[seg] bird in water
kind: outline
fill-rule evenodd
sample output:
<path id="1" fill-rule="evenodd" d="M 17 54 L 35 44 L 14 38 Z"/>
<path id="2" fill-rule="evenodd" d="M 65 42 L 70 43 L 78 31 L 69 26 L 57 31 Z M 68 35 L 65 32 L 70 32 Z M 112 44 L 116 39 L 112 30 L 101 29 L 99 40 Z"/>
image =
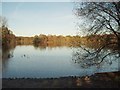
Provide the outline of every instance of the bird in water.
<path id="1" fill-rule="evenodd" d="M 10 54 L 9 55 L 8 53 L 8 58 L 10 58 L 14 56 Z"/>
<path id="2" fill-rule="evenodd" d="M 25 53 L 23 56 L 26 57 Z"/>

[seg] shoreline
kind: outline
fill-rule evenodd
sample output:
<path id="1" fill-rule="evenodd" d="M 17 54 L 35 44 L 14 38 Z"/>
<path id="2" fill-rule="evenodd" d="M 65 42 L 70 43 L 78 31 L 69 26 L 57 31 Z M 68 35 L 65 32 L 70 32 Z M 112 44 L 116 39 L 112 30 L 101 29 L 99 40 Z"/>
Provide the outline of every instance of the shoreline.
<path id="1" fill-rule="evenodd" d="M 64 87 L 69 88 L 117 88 L 119 87 L 118 83 L 120 83 L 120 71 L 116 72 L 109 72 L 97 73 L 93 75 L 89 76 L 81 76 L 83 77 L 75 76 L 64 77 L 56 78 L 14 78 L 16 79 L 8 78 L 10 79 L 4 78 L 2 80 L 2 87 L 5 88 L 66 88 Z"/>

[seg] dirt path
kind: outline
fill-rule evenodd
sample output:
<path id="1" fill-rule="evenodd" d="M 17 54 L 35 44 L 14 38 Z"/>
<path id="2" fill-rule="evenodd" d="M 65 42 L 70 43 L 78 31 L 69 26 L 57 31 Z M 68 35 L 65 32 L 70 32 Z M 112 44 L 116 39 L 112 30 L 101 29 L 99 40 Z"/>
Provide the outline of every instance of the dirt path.
<path id="1" fill-rule="evenodd" d="M 98 73 L 89 77 L 88 76 L 82 77 L 68 77 L 56 78 L 40 79 L 28 79 L 30 78 L 24 79 L 3 79 L 3 83 L 2 84 L 3 88 L 66 88 L 64 87 L 71 88 L 77 88 L 75 87 L 84 88 L 117 88 L 120 86 L 118 85 L 120 82 L 120 72 L 113 72 L 109 73 Z"/>

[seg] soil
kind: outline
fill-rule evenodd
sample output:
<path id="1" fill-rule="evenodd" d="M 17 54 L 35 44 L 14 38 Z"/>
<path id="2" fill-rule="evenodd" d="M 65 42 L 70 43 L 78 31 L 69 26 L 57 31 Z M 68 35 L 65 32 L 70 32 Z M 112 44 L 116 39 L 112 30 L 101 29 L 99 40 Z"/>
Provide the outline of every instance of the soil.
<path id="1" fill-rule="evenodd" d="M 2 80 L 2 88 L 119 88 L 120 78 L 120 72 L 106 72 L 104 73 L 97 73 L 91 76 L 77 77 L 68 77 L 52 78 L 38 78 L 40 79 L 34 78 L 13 78 L 15 79 L 11 78 L 8 79 L 4 78 Z"/>

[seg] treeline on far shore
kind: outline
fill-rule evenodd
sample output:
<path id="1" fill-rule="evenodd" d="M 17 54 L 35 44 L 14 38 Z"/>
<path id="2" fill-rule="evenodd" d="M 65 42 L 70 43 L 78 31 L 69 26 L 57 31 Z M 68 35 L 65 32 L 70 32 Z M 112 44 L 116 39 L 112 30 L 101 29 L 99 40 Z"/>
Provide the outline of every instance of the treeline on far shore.
<path id="1" fill-rule="evenodd" d="M 49 35 L 39 34 L 41 35 L 36 35 L 33 37 L 16 37 L 16 41 L 17 45 L 27 45 L 32 44 L 37 46 L 41 45 L 42 46 L 67 46 L 78 45 L 79 39 L 80 41 L 80 36 L 66 36 L 58 35 L 60 36 L 53 35 Z"/>
<path id="2" fill-rule="evenodd" d="M 77 35 L 75 36 L 69 36 L 71 35 L 66 36 L 58 35 L 60 36 L 52 35 L 43 35 L 45 34 L 36 35 L 33 37 L 29 37 L 15 36 L 11 30 L 10 30 L 6 27 L 2 27 L 2 29 L 0 29 L 2 33 L 2 44 L 3 48 L 7 48 L 12 47 L 18 45 L 28 45 L 43 46 L 78 46 L 82 44 L 82 45 L 91 46 L 95 46 L 104 45 L 111 42 L 117 42 L 117 41 L 116 37 L 112 34 L 96 35 L 91 35 L 82 37 Z"/>

